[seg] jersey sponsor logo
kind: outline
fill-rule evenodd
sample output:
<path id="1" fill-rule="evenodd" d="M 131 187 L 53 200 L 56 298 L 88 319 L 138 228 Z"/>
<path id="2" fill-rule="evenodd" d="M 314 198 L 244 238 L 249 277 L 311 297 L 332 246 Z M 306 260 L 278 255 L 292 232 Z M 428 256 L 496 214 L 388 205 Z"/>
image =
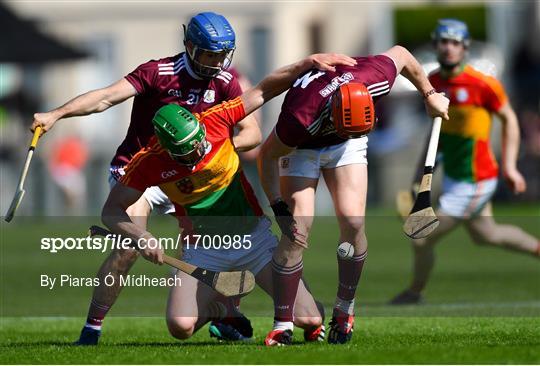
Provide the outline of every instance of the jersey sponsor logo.
<path id="1" fill-rule="evenodd" d="M 182 97 L 182 95 L 181 90 L 169 89 L 167 93 L 168 95 L 173 96 L 180 98 Z"/>
<path id="2" fill-rule="evenodd" d="M 193 183 L 189 177 L 185 177 L 181 179 L 176 183 L 177 188 L 184 194 L 191 194 L 194 190 L 195 187 Z"/>
<path id="3" fill-rule="evenodd" d="M 215 101 L 215 91 L 213 90 L 205 90 L 203 99 L 205 103 L 214 103 Z"/>
<path id="4" fill-rule="evenodd" d="M 170 178 L 174 176 L 179 173 L 175 170 L 171 170 L 169 171 L 165 171 L 161 173 L 161 178 L 164 179 Z"/>
<path id="5" fill-rule="evenodd" d="M 340 86 L 349 82 L 354 79 L 354 77 L 352 73 L 348 72 L 343 74 L 332 79 L 329 84 L 327 84 L 324 88 L 319 91 L 319 93 L 322 97 L 326 97 L 330 95 L 336 91 L 339 87 Z"/>
<path id="6" fill-rule="evenodd" d="M 463 102 L 467 101 L 467 100 L 469 96 L 467 89 L 463 88 L 458 88 L 455 93 L 457 101 L 462 103 Z"/>
<path id="7" fill-rule="evenodd" d="M 325 74 L 324 72 L 320 71 L 316 73 L 313 75 L 311 74 L 315 71 L 310 71 L 310 72 L 306 74 L 300 78 L 297 79 L 294 84 L 293 87 L 298 87 L 296 86 L 301 85 L 301 88 L 304 89 L 314 80 L 321 76 Z"/>

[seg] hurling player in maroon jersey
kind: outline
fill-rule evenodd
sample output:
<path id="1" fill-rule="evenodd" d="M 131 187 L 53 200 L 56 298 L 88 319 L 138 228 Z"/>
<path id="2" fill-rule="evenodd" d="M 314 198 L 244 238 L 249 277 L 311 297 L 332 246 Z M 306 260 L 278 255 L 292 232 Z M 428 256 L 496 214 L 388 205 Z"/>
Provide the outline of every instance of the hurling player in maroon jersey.
<path id="1" fill-rule="evenodd" d="M 183 259 L 187 262 L 211 271 L 249 270 L 256 276 L 256 282 L 271 295 L 273 286 L 271 263 L 273 249 L 277 246 L 277 239 L 270 230 L 271 223 L 264 214 L 246 178 L 231 140 L 231 129 L 236 123 L 274 97 L 286 90 L 299 75 L 314 67 L 325 70 L 336 70 L 332 65 L 355 65 L 354 59 L 343 55 L 318 54 L 275 71 L 237 98 L 222 103 L 200 114 L 190 115 L 185 109 L 173 104 L 160 108 L 153 119 L 156 130 L 156 138 L 151 139 L 149 145 L 138 152 L 126 167 L 126 173 L 112 190 L 102 212 L 102 220 L 114 233 L 129 237 L 137 242 L 155 239 L 152 234 L 133 223 L 124 208 L 136 201 L 149 186 L 159 185 L 175 204 L 177 212 L 188 241 L 182 240 L 184 246 Z M 170 332 L 175 338 L 186 339 L 220 312 L 215 303 L 217 293 L 185 273 L 177 273 L 182 283 L 171 288 L 167 309 L 167 324 Z M 321 313 L 306 287 L 300 287 L 295 308 L 295 325 L 304 328 L 305 341 L 320 341 L 324 335 Z M 144 257 L 154 263 L 163 264 L 163 249 L 158 245 L 152 247 L 144 245 L 140 251 Z M 231 235 L 236 236 L 237 247 L 221 247 Z M 207 247 L 202 243 L 208 239 L 217 241 Z M 221 330 L 214 334 L 221 339 L 223 334 Z M 252 337 L 243 335 L 242 339 Z"/>
<path id="2" fill-rule="evenodd" d="M 435 91 L 415 58 L 404 47 L 396 46 L 380 55 L 356 58 L 357 66 L 338 66 L 336 72 L 312 70 L 300 77 L 286 95 L 278 121 L 273 131 L 263 145 L 258 159 L 260 179 L 282 232 L 282 238 L 273 255 L 274 297 L 275 316 L 273 330 L 268 334 L 265 343 L 271 345 L 290 344 L 292 336 L 293 307 L 299 281 L 302 275 L 302 254 L 308 243 L 308 235 L 313 220 L 316 189 L 321 172 L 331 193 L 340 229 L 338 244 L 351 243 L 355 250 L 350 258 L 338 258 L 339 282 L 328 339 L 329 343 L 347 343 L 352 337 L 354 317 L 354 297 L 367 251 L 367 241 L 364 230 L 364 221 L 367 187 L 367 135 L 375 123 L 374 104 L 389 92 L 397 75 L 401 74 L 411 81 L 424 97 L 427 110 L 430 116 L 440 116 L 447 119 L 448 99 Z"/>
<path id="3" fill-rule="evenodd" d="M 231 26 L 223 16 L 210 12 L 204 12 L 193 17 L 185 30 L 184 46 L 186 51 L 173 56 L 147 62 L 139 66 L 123 78 L 106 88 L 90 91 L 71 100 L 62 106 L 46 113 L 35 113 L 32 129 L 40 125 L 45 132 L 52 128 L 57 121 L 63 118 L 87 115 L 104 111 L 134 96 L 130 124 L 125 139 L 118 148 L 111 162 L 109 181 L 111 189 L 124 173 L 124 167 L 137 152 L 146 145 L 154 133 L 151 121 L 155 113 L 161 106 L 171 103 L 179 104 L 194 113 L 199 113 L 226 100 L 231 100 L 241 95 L 242 91 L 237 79 L 225 69 L 230 65 L 235 47 L 235 35 Z M 110 287 L 101 285 L 95 288 L 88 314 L 87 323 L 79 340 L 79 344 L 96 344 L 100 335 L 102 321 L 118 296 L 121 289 L 120 285 Z M 126 210 L 135 223 L 144 229 L 151 209 L 161 213 L 174 213 L 174 207 L 164 193 L 157 187 L 151 187 L 146 190 L 140 199 Z M 102 285 L 104 276 L 110 273 L 114 276 L 116 285 L 121 275 L 126 275 L 138 257 L 137 251 L 113 250 L 101 267 L 97 275 Z M 237 125 L 237 133 L 233 140 L 237 151 L 245 151 L 257 146 L 262 138 L 256 119 L 249 116 Z"/>

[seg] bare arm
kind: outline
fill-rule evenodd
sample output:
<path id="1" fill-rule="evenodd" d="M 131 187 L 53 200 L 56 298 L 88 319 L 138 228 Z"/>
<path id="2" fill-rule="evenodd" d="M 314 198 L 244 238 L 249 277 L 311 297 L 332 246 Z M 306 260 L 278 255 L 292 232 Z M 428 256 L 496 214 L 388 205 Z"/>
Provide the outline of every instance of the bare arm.
<path id="1" fill-rule="evenodd" d="M 279 158 L 292 152 L 294 149 L 284 144 L 278 138 L 274 129 L 264 143 L 258 156 L 257 161 L 259 175 L 261 184 L 270 203 L 273 204 L 281 197 L 280 188 L 279 165 Z"/>
<path id="2" fill-rule="evenodd" d="M 94 90 L 78 96 L 57 108 L 45 113 L 38 113 L 34 114 L 34 120 L 31 129 L 34 130 L 37 126 L 41 126 L 45 132 L 52 128 L 57 121 L 63 118 L 78 116 L 83 116 L 95 113 L 103 112 L 112 106 L 122 102 L 127 99 L 133 96 L 137 93 L 134 87 L 124 78 L 105 88 Z"/>
<path id="3" fill-rule="evenodd" d="M 421 66 L 411 53 L 404 47 L 396 45 L 383 54 L 393 59 L 397 69 L 397 73 L 402 75 L 410 81 L 416 88 L 422 96 L 434 89 L 424 72 Z M 449 119 L 448 114 L 448 108 L 449 100 L 441 93 L 433 93 L 425 98 L 426 109 L 431 117 L 435 117 L 439 116 L 447 120 Z"/>
<path id="4" fill-rule="evenodd" d="M 296 78 L 306 71 L 313 68 L 317 68 L 323 70 L 335 71 L 334 65 L 347 65 L 352 66 L 356 64 L 355 60 L 345 55 L 337 54 L 314 54 L 305 59 L 293 64 L 281 68 L 275 71 L 266 77 L 256 86 L 243 93 L 241 97 L 243 102 L 246 115 L 261 107 L 265 103 L 282 93 L 290 87 Z"/>
<path id="5" fill-rule="evenodd" d="M 526 183 L 523 177 L 517 168 L 517 162 L 519 150 L 520 138 L 520 134 L 517 116 L 509 103 L 507 103 L 496 113 L 502 122 L 502 166 L 503 174 L 507 182 L 514 193 L 523 193 L 526 189 Z"/>
<path id="6" fill-rule="evenodd" d="M 256 157 L 258 149 L 254 149 L 262 143 L 262 134 L 260 130 L 260 120 L 261 116 L 260 111 L 254 111 L 256 112 L 247 116 L 235 126 L 236 133 L 233 139 L 233 143 L 237 152 L 246 152 L 242 156 L 245 160 L 246 156 L 250 160 L 254 160 Z M 246 77 L 240 76 L 238 80 L 242 91 L 242 93 L 254 87 Z"/>
<path id="7" fill-rule="evenodd" d="M 133 223 L 126 210 L 142 196 L 143 192 L 133 189 L 118 182 L 112 189 L 102 210 L 102 222 L 114 233 L 130 238 L 136 243 L 140 243 L 142 239 L 143 243 L 154 238 L 152 234 Z M 152 262 L 162 264 L 163 262 L 163 250 L 160 248 L 153 248 L 145 247 L 140 252 L 145 258 Z"/>
<path id="8" fill-rule="evenodd" d="M 237 135 L 233 136 L 233 143 L 235 147 L 236 151 L 242 152 L 244 151 L 248 151 L 256 147 L 261 143 L 262 139 L 262 134 L 257 120 L 254 115 L 248 115 L 240 122 L 236 126 L 238 133 Z"/>

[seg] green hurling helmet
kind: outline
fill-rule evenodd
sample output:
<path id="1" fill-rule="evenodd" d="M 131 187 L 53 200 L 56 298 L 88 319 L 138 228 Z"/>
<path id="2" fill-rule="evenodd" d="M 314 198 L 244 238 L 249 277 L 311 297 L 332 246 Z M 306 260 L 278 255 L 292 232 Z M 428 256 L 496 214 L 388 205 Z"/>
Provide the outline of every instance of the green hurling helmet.
<path id="1" fill-rule="evenodd" d="M 166 149 L 174 160 L 182 164 L 187 165 L 194 165 L 200 161 L 205 156 L 206 138 L 206 133 L 204 127 L 199 122 L 193 114 L 183 107 L 175 104 L 169 104 L 160 108 L 156 113 L 152 121 L 156 135 L 162 147 Z"/>

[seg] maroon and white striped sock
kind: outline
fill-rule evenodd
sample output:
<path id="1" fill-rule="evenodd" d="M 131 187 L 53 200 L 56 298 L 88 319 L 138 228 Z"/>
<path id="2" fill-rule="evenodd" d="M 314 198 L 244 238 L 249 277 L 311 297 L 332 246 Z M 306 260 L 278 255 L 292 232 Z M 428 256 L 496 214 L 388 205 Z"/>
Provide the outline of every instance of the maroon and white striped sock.
<path id="1" fill-rule="evenodd" d="M 101 330 L 102 324 L 105 317 L 110 309 L 110 306 L 100 304 L 93 299 L 92 300 L 89 309 L 86 323 L 85 327 L 91 328 L 97 330 Z"/>
<path id="2" fill-rule="evenodd" d="M 302 261 L 290 267 L 282 266 L 272 260 L 273 285 L 274 293 L 274 309 L 275 313 L 274 320 L 274 329 L 278 329 L 283 328 L 292 329 L 294 305 L 297 294 L 300 278 L 301 280 L 303 269 L 303 263 Z"/>
<path id="3" fill-rule="evenodd" d="M 343 259 L 338 256 L 337 258 L 338 262 L 339 281 L 335 307 L 344 312 L 352 315 L 354 312 L 354 302 L 355 294 L 365 260 L 367 256 L 367 251 L 364 252 L 349 259 Z"/>

